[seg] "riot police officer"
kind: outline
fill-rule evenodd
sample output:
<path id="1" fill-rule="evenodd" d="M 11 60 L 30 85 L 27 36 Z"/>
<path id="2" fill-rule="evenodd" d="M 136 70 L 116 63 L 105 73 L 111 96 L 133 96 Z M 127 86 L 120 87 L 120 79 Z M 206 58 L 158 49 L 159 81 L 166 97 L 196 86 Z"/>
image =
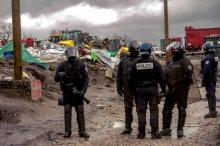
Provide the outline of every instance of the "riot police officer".
<path id="1" fill-rule="evenodd" d="M 67 56 L 68 60 L 63 62 L 58 66 L 54 79 L 56 82 L 60 82 L 62 92 L 63 92 L 64 113 L 65 127 L 65 131 L 64 138 L 69 138 L 71 135 L 72 106 L 74 106 L 76 111 L 78 127 L 79 129 L 79 136 L 81 137 L 88 138 L 89 136 L 86 131 L 85 124 L 84 112 L 83 99 L 84 95 L 86 92 L 88 86 L 89 80 L 88 74 L 85 66 L 83 62 L 78 59 L 78 48 L 76 47 L 71 47 L 66 50 L 65 55 Z"/>
<path id="2" fill-rule="evenodd" d="M 128 73 L 131 63 L 138 57 L 139 53 L 139 44 L 137 41 L 133 41 L 129 44 L 128 49 L 129 47 L 129 52 L 130 54 L 122 59 L 121 60 L 118 67 L 117 78 L 117 91 L 120 96 L 124 96 L 125 115 L 125 128 L 123 132 L 120 134 L 130 134 L 132 130 L 131 126 L 133 119 L 132 111 L 133 105 L 133 100 L 134 98 L 132 97 L 129 85 L 128 78 Z"/>
<path id="3" fill-rule="evenodd" d="M 203 76 L 202 79 L 202 86 L 205 87 L 206 91 L 206 96 L 208 100 L 209 113 L 205 114 L 204 118 L 214 118 L 217 116 L 216 105 L 216 98 L 215 93 L 216 89 L 217 73 L 218 61 L 218 57 L 215 56 L 215 50 L 213 46 L 209 43 L 205 43 L 203 46 L 204 51 L 204 55 L 205 55 L 201 62 L 201 72 Z"/>
<path id="4" fill-rule="evenodd" d="M 163 116 L 163 128 L 161 132 L 162 136 L 171 136 L 171 129 L 170 129 L 172 118 L 172 111 L 174 107 L 175 103 L 177 103 L 178 113 L 178 121 L 177 134 L 178 138 L 180 138 L 184 136 L 183 127 L 185 123 L 186 113 L 187 103 L 188 97 L 188 93 L 190 86 L 193 82 L 192 73 L 193 75 L 193 67 L 191 63 L 188 59 L 184 57 L 184 49 L 181 43 L 179 42 L 173 42 L 173 43 L 169 45 L 167 49 L 170 50 L 172 55 L 170 60 L 168 61 L 166 66 L 165 69 L 166 82 L 168 86 L 168 91 L 166 96 L 165 99 L 164 107 L 162 112 Z"/>
<path id="5" fill-rule="evenodd" d="M 140 47 L 140 53 L 141 57 L 136 60 L 132 63 L 131 68 L 129 74 L 129 79 L 132 91 L 132 94 L 134 94 L 137 101 L 138 123 L 138 130 L 139 132 L 137 138 L 142 140 L 145 136 L 146 116 L 147 105 L 148 106 L 149 104 L 150 114 L 151 136 L 152 139 L 157 139 L 161 138 L 158 128 L 158 124 L 159 118 L 158 120 L 159 113 L 158 115 L 159 110 L 158 105 L 158 98 L 157 94 L 158 92 L 158 88 L 157 84 L 159 83 L 163 93 L 165 94 L 166 90 L 165 88 L 164 75 L 162 68 L 158 61 L 157 61 L 153 58 L 150 57 L 152 46 L 150 43 L 142 43 Z"/>

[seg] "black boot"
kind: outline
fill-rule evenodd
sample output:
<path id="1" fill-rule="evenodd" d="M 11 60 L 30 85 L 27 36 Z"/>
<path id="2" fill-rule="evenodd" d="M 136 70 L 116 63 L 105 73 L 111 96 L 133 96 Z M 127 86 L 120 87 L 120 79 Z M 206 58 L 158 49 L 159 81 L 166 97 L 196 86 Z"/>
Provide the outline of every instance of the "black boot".
<path id="1" fill-rule="evenodd" d="M 88 133 L 84 131 L 80 132 L 79 133 L 79 137 L 85 138 L 89 138 L 90 137 Z"/>
<path id="2" fill-rule="evenodd" d="M 121 133 L 122 135 L 131 134 L 132 130 L 132 128 L 125 128 Z"/>
<path id="3" fill-rule="evenodd" d="M 79 137 L 88 138 L 89 138 L 89 135 L 86 131 L 85 124 L 84 109 L 83 105 L 80 105 L 76 107 L 77 115 L 77 119 L 79 131 Z"/>
<path id="4" fill-rule="evenodd" d="M 215 95 L 212 95 L 208 93 L 207 92 L 206 96 L 208 100 L 208 103 L 209 113 L 205 114 L 204 117 L 205 118 L 216 118 L 217 117 L 216 104 L 216 100 L 213 99 L 213 96 Z"/>
<path id="5" fill-rule="evenodd" d="M 171 134 L 172 130 L 169 128 L 165 128 L 167 129 L 162 129 L 160 132 L 161 136 L 171 136 Z"/>
<path id="6" fill-rule="evenodd" d="M 160 139 L 161 137 L 160 133 L 159 132 L 159 127 L 158 129 L 159 125 L 159 118 L 158 111 L 159 113 L 158 106 L 155 106 L 152 111 L 151 107 L 152 108 L 151 106 L 150 109 L 150 118 L 151 132 L 151 139 Z"/>
<path id="7" fill-rule="evenodd" d="M 185 137 L 183 129 L 179 130 L 177 130 L 177 138 L 180 138 Z"/>
<path id="8" fill-rule="evenodd" d="M 153 128 L 152 127 L 151 135 L 151 139 L 160 139 L 161 137 L 161 135 L 157 127 Z"/>
<path id="9" fill-rule="evenodd" d="M 160 132 L 159 131 L 155 133 L 151 133 L 151 139 L 161 139 L 162 138 Z"/>
<path id="10" fill-rule="evenodd" d="M 71 132 L 67 131 L 65 132 L 63 137 L 66 138 L 70 138 L 71 136 Z"/>
<path id="11" fill-rule="evenodd" d="M 132 125 L 133 118 L 132 111 L 132 107 L 125 107 L 125 128 L 121 133 L 122 135 L 129 134 L 132 132 L 131 123 Z"/>
<path id="12" fill-rule="evenodd" d="M 217 111 L 212 111 L 204 115 L 204 118 L 216 118 L 217 116 Z"/>
<path id="13" fill-rule="evenodd" d="M 71 105 L 65 105 L 64 108 L 64 114 L 65 128 L 65 132 L 63 137 L 66 138 L 72 137 L 71 136 L 71 132 L 72 134 L 71 129 L 72 115 L 72 109 Z"/>
<path id="14" fill-rule="evenodd" d="M 145 132 L 141 131 L 140 130 L 137 136 L 137 139 L 144 139 L 145 137 Z"/>
<path id="15" fill-rule="evenodd" d="M 163 111 L 162 115 L 163 113 L 163 128 L 160 132 L 161 136 L 171 136 L 171 134 L 172 130 L 170 129 L 172 118 L 172 111 L 168 108 L 164 108 Z"/>
<path id="16" fill-rule="evenodd" d="M 186 115 L 186 109 L 183 107 L 179 107 L 178 112 L 179 110 L 178 121 L 177 136 L 179 138 L 185 137 L 183 129 L 185 123 Z"/>
<path id="17" fill-rule="evenodd" d="M 138 122 L 138 130 L 139 132 L 137 136 L 138 139 L 144 139 L 145 135 L 145 132 L 146 120 L 145 121 L 146 117 L 145 115 L 140 115 L 140 114 L 139 112 L 138 119 L 139 117 Z"/>

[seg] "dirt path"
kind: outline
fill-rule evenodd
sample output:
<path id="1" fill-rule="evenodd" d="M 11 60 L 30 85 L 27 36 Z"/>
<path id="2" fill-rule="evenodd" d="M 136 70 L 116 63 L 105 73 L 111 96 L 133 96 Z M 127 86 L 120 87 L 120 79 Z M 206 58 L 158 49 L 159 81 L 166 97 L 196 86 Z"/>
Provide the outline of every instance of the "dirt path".
<path id="1" fill-rule="evenodd" d="M 90 86 L 86 95 L 91 100 L 91 104 L 87 105 L 85 103 L 85 113 L 87 130 L 91 137 L 87 140 L 78 137 L 75 111 L 73 114 L 72 129 L 73 133 L 71 139 L 64 139 L 62 136 L 64 130 L 63 111 L 63 107 L 57 105 L 56 97 L 58 96 L 56 92 L 60 93 L 58 85 L 53 83 L 53 72 L 49 72 L 43 71 L 48 78 L 46 80 L 47 85 L 44 85 L 44 90 L 43 94 L 48 96 L 52 99 L 43 98 L 43 100 L 36 103 L 20 97 L 18 98 L 13 97 L 9 98 L 4 95 L 0 95 L 0 146 L 134 146 L 197 146 L 213 146 L 220 145 L 219 126 L 220 117 L 213 119 L 203 119 L 203 115 L 208 112 L 207 101 L 201 101 L 189 105 L 187 111 L 188 111 L 185 128 L 186 137 L 180 140 L 176 140 L 177 110 L 174 109 L 172 126 L 173 132 L 173 138 L 164 138 L 154 141 L 150 139 L 149 110 L 147 114 L 147 134 L 144 140 L 136 140 L 137 132 L 137 116 L 134 107 L 134 121 L 132 125 L 133 131 L 130 136 L 123 136 L 119 134 L 123 130 L 124 122 L 124 113 L 123 98 L 117 95 L 115 85 L 112 81 L 105 79 L 103 73 L 101 73 L 95 70 L 90 71 Z M 161 127 L 161 114 L 163 106 L 163 102 L 160 105 L 160 129 Z M 217 104 L 217 110 L 220 111 L 220 101 Z M 5 67 L 5 74 L 8 75 L 8 68 Z M 220 90 L 218 86 L 217 92 Z M 220 97 L 220 93 L 216 96 Z"/>
<path id="2" fill-rule="evenodd" d="M 174 136 L 170 139 L 163 138 L 163 139 L 154 141 L 150 139 L 150 134 L 148 134 L 144 140 L 136 140 L 137 130 L 137 117 L 135 111 L 134 112 L 133 133 L 129 136 L 123 136 L 119 134 L 123 129 L 124 115 L 123 102 L 122 97 L 116 96 L 115 87 L 108 87 L 96 85 L 89 88 L 87 96 L 91 99 L 92 103 L 89 105 L 85 105 L 87 130 L 91 136 L 88 140 L 83 139 L 78 137 L 77 124 L 76 126 L 75 112 L 73 115 L 73 136 L 69 139 L 62 138 L 62 134 L 64 126 L 63 123 L 63 108 L 57 105 L 56 100 L 45 100 L 38 103 L 33 103 L 24 99 L 13 99 L 1 97 L 1 108 L 7 108 L 7 105 L 13 106 L 17 110 L 12 112 L 16 118 L 16 113 L 20 121 L 5 123 L 1 123 L 0 128 L 0 145 L 3 146 L 17 145 L 28 146 L 61 146 L 74 145 L 81 146 L 90 145 L 98 146 L 100 145 L 105 146 L 120 145 L 124 146 L 129 145 L 147 145 L 151 146 L 162 145 L 168 146 L 169 145 L 200 145 L 220 145 L 219 141 L 217 139 L 218 129 L 217 124 L 220 118 L 204 120 L 203 116 L 207 111 L 207 105 L 206 101 L 202 101 L 189 105 L 185 131 L 187 135 L 187 137 L 181 140 L 177 140 L 175 136 L 176 130 L 175 132 L 177 117 L 177 113 L 176 108 L 173 115 L 174 119 L 172 125 Z M 161 103 L 160 110 L 160 118 L 161 116 L 161 112 L 163 103 Z M 149 122 L 147 122 L 147 130 L 149 133 Z M 105 107 L 99 107 L 99 105 L 105 105 Z M 149 121 L 149 112 L 147 118 Z"/>

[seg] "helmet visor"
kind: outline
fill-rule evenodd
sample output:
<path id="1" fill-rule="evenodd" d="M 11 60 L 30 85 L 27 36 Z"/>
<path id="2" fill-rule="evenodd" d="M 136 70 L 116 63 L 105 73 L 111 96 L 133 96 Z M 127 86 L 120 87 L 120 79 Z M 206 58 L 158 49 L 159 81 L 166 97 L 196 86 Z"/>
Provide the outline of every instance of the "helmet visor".
<path id="1" fill-rule="evenodd" d="M 79 52 L 77 47 L 72 47 L 68 48 L 65 52 L 66 57 L 69 57 L 67 58 L 72 57 L 79 57 Z"/>

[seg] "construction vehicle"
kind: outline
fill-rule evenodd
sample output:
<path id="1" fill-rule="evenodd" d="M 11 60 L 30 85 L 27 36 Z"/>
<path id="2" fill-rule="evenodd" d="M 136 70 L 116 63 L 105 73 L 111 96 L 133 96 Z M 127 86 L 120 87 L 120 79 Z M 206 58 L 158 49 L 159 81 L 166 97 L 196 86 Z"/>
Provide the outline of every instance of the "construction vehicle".
<path id="1" fill-rule="evenodd" d="M 93 39 L 93 37 L 88 34 L 90 33 L 79 31 L 81 30 L 64 30 L 66 31 L 62 31 L 61 40 L 59 43 L 59 44 L 69 46 L 67 47 L 72 46 L 76 46 L 80 47 L 91 48 L 91 44 L 90 43 Z"/>
<path id="2" fill-rule="evenodd" d="M 49 42 L 54 43 L 59 43 L 61 39 L 61 34 L 51 34 L 48 39 Z"/>
<path id="3" fill-rule="evenodd" d="M 81 31 L 77 30 L 73 30 L 69 31 L 70 30 L 64 30 L 66 31 L 62 31 L 61 38 L 61 42 L 60 40 L 59 44 L 68 46 L 68 47 L 72 46 L 76 46 L 80 44 L 82 44 L 82 35 Z"/>

